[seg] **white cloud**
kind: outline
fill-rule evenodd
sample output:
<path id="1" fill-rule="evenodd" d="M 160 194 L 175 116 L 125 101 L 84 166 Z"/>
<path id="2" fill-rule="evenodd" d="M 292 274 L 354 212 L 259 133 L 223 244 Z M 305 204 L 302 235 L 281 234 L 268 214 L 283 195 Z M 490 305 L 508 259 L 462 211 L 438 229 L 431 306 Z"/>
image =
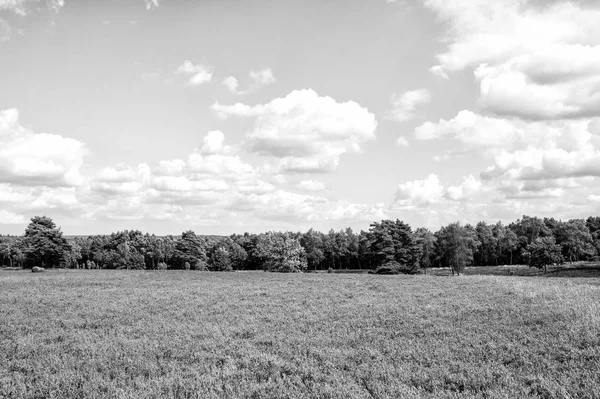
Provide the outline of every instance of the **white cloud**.
<path id="1" fill-rule="evenodd" d="M 225 144 L 225 135 L 218 131 L 210 131 L 204 138 L 200 147 L 192 152 L 186 161 L 179 159 L 160 161 L 153 165 L 141 164 L 137 166 L 120 165 L 100 169 L 88 184 L 73 191 L 60 194 L 61 204 L 51 205 L 60 208 L 77 210 L 77 217 L 92 220 L 166 220 L 188 226 L 215 225 L 243 220 L 252 220 L 253 226 L 269 223 L 264 226 L 308 226 L 325 222 L 340 226 L 358 222 L 363 223 L 387 217 L 382 204 L 372 206 L 335 200 L 317 196 L 299 194 L 277 189 L 268 179 L 285 183 L 285 176 L 266 174 L 243 161 L 236 153 L 235 149 Z M 9 203 L 13 210 L 24 199 L 30 198 L 27 193 L 10 192 L 0 196 L 0 203 Z M 322 191 L 326 189 L 324 183 L 313 180 L 305 180 L 299 183 L 298 187 L 308 191 Z M 39 206 L 49 206 L 49 196 Z"/>
<path id="2" fill-rule="evenodd" d="M 275 99 L 264 105 L 249 106 L 240 103 L 230 106 L 214 105 L 210 108 L 223 118 L 230 116 L 255 117 L 254 128 L 247 135 L 253 152 L 276 159 L 275 165 L 283 171 L 294 172 L 306 171 L 317 172 L 326 172 L 336 169 L 341 155 L 348 152 L 360 152 L 364 143 L 375 138 L 375 131 L 377 123 L 373 114 L 353 101 L 339 103 L 330 97 L 321 97 L 312 90 L 295 90 L 285 97 Z"/>
<path id="3" fill-rule="evenodd" d="M 222 132 L 218 131 L 209 131 L 207 135 L 203 138 L 203 144 L 201 148 L 201 152 L 208 155 L 209 154 L 228 153 L 232 152 L 231 148 L 224 145 L 225 136 Z"/>
<path id="4" fill-rule="evenodd" d="M 430 72 L 434 75 L 447 80 L 450 78 L 442 66 L 438 65 L 437 65 L 429 68 L 429 72 Z"/>
<path id="5" fill-rule="evenodd" d="M 145 0 L 146 8 L 147 10 L 151 10 L 155 8 L 158 8 L 160 4 L 159 5 L 159 0 Z"/>
<path id="6" fill-rule="evenodd" d="M 519 137 L 524 135 L 523 129 L 519 129 L 510 121 L 502 119 L 483 116 L 474 113 L 470 111 L 465 110 L 458 113 L 455 118 L 448 120 L 443 119 L 436 123 L 432 122 L 426 122 L 415 129 L 415 138 L 419 140 L 427 140 L 447 138 L 457 139 L 466 144 L 473 146 L 489 147 L 506 146 L 512 145 Z"/>
<path id="7" fill-rule="evenodd" d="M 460 185 L 456 186 L 452 186 L 448 187 L 447 192 L 447 197 L 454 201 L 459 201 L 467 199 L 472 196 L 476 194 L 481 190 L 482 184 L 480 180 L 471 175 L 465 177 Z"/>
<path id="8" fill-rule="evenodd" d="M 410 145 L 410 144 L 406 138 L 401 136 L 396 140 L 396 145 L 400 147 L 409 147 Z"/>
<path id="9" fill-rule="evenodd" d="M 417 206 L 427 205 L 439 202 L 442 200 L 445 192 L 444 188 L 440 183 L 438 176 L 434 174 L 430 174 L 425 180 L 417 180 L 400 184 L 396 192 L 394 203 L 394 206 L 405 207 L 411 208 Z"/>
<path id="10" fill-rule="evenodd" d="M 392 99 L 392 109 L 387 114 L 387 118 L 400 122 L 407 121 L 414 118 L 417 107 L 427 103 L 431 100 L 431 93 L 426 89 L 420 89 L 418 90 L 408 91 L 400 95 L 393 94 Z"/>
<path id="11" fill-rule="evenodd" d="M 230 116 L 249 117 L 255 117 L 262 114 L 266 109 L 262 106 L 258 105 L 254 106 L 250 106 L 242 103 L 236 103 L 233 105 L 222 105 L 217 102 L 210 106 L 210 108 L 218 117 L 222 119 L 226 119 Z"/>
<path id="12" fill-rule="evenodd" d="M 596 122 L 592 120 L 569 120 L 528 122 L 517 119 L 512 119 L 484 116 L 471 111 L 463 110 L 450 120 L 442 119 L 438 122 L 427 122 L 415 128 L 415 138 L 419 140 L 450 139 L 457 140 L 471 148 L 492 150 L 492 154 L 504 149 L 521 149 L 528 146 L 538 147 L 542 149 L 560 148 L 569 151 L 579 150 L 591 146 L 593 141 L 592 130 Z"/>
<path id="13" fill-rule="evenodd" d="M 256 86 L 261 87 L 272 84 L 276 82 L 276 78 L 275 78 L 271 68 L 266 68 L 261 70 L 255 71 L 250 71 L 249 73 L 250 77 L 253 81 Z"/>
<path id="14" fill-rule="evenodd" d="M 80 141 L 54 134 L 40 133 L 35 133 L 23 127 L 19 122 L 19 112 L 15 109 L 0 111 L 0 182 L 7 182 L 15 184 L 30 185 L 66 186 L 81 184 L 82 180 L 79 170 L 83 162 L 83 158 L 87 152 L 84 146 Z"/>
<path id="15" fill-rule="evenodd" d="M 326 190 L 326 187 L 324 183 L 320 181 L 312 180 L 302 180 L 298 185 L 299 188 L 308 191 L 322 191 Z"/>
<path id="16" fill-rule="evenodd" d="M 189 85 L 194 86 L 200 85 L 211 81 L 213 73 L 209 67 L 200 64 L 194 65 L 191 61 L 187 60 L 181 65 L 180 65 L 176 71 L 177 74 L 184 74 L 190 76 L 188 82 Z"/>
<path id="17" fill-rule="evenodd" d="M 237 88 L 238 90 L 239 84 L 237 78 L 234 77 L 234 76 L 230 76 L 225 78 L 222 82 L 228 89 L 230 91 L 233 93 L 238 93 Z"/>
<path id="18" fill-rule="evenodd" d="M 238 79 L 233 76 L 230 76 L 224 79 L 222 83 L 233 93 L 239 95 L 243 95 L 255 92 L 261 88 L 272 84 L 276 82 L 276 78 L 275 78 L 271 68 L 266 68 L 261 70 L 255 71 L 250 71 L 249 76 L 251 80 L 251 83 L 246 90 L 238 90 L 239 84 Z"/>
<path id="19" fill-rule="evenodd" d="M 40 3 L 52 9 L 57 12 L 64 6 L 65 0 L 0 0 L 0 11 L 7 10 L 15 13 L 19 15 L 24 16 L 28 14 L 32 9 L 40 7 Z"/>
<path id="20" fill-rule="evenodd" d="M 6 210 L 0 210 L 0 225 L 15 224 L 24 224 L 25 222 L 25 217 L 22 215 L 17 214 Z"/>
<path id="21" fill-rule="evenodd" d="M 425 5 L 434 11 L 449 26 L 447 35 L 448 49 L 437 56 L 439 64 L 429 70 L 440 76 L 464 69 L 472 69 L 480 85 L 480 104 L 484 110 L 495 114 L 516 116 L 528 119 L 582 118 L 591 115 L 600 115 L 600 26 L 597 22 L 600 18 L 600 10 L 589 2 L 543 2 L 531 0 L 515 0 L 499 1 L 477 0 L 461 2 L 449 2 L 441 0 L 426 0 Z"/>
<path id="22" fill-rule="evenodd" d="M 284 221 L 290 223 L 313 221 L 366 221 L 370 222 L 374 220 L 383 219 L 387 217 L 381 203 L 374 206 L 350 203 L 343 201 L 334 201 L 321 197 L 293 193 L 279 190 L 264 194 L 256 194 L 239 196 L 231 203 L 230 208 L 236 211 L 253 211 L 262 218 L 270 220 Z"/>

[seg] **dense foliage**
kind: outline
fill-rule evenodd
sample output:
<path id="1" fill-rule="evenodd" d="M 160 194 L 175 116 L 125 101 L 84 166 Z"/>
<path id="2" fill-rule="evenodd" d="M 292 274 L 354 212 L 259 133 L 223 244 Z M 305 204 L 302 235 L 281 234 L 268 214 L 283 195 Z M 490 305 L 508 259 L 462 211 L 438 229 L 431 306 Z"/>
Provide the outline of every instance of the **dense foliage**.
<path id="1" fill-rule="evenodd" d="M 0 266 L 34 266 L 97 269 L 182 269 L 224 271 L 239 270 L 263 270 L 285 272 L 346 269 L 367 269 L 379 273 L 415 273 L 431 267 L 446 267 L 459 274 L 466 265 L 487 266 L 509 264 L 526 264 L 544 269 L 546 265 L 565 261 L 594 260 L 600 256 L 600 217 L 562 221 L 551 218 L 524 217 L 510 224 L 479 222 L 476 226 L 452 223 L 434 232 L 424 228 L 413 229 L 402 221 L 385 220 L 371 224 L 369 231 L 354 232 L 351 228 L 324 233 L 311 229 L 306 232 L 270 232 L 258 234 L 235 234 L 228 237 L 198 235 L 192 231 L 185 231 L 179 236 L 158 236 L 136 231 L 122 231 L 107 235 L 80 237 L 66 237 L 49 217 L 33 217 L 22 237 L 0 236 Z"/>

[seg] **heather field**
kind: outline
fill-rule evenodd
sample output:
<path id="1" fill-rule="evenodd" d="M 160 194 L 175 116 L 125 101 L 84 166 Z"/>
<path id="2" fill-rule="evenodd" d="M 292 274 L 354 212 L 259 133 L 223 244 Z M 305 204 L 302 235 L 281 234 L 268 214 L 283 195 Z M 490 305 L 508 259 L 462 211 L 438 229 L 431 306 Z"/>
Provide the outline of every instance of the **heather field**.
<path id="1" fill-rule="evenodd" d="M 383 276 L 360 274 L 279 274 L 260 272 L 239 272 L 54 270 L 39 274 L 16 270 L 0 272 L 0 398 L 473 398 L 600 398 L 600 289 L 595 278 L 572 280 L 567 278 L 512 276 Z"/>

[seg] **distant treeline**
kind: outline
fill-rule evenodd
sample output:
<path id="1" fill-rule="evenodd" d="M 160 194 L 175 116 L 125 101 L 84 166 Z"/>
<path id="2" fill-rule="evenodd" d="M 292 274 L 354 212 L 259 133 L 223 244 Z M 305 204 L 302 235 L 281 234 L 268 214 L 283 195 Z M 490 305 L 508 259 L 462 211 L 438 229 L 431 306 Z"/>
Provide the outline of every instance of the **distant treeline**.
<path id="1" fill-rule="evenodd" d="M 17 266 L 29 268 L 34 266 L 94 269 L 183 269 L 220 271 L 243 270 L 263 270 L 288 272 L 345 269 L 368 269 L 383 273 L 417 273 L 422 269 L 434 267 L 448 267 L 458 274 L 466 265 L 480 265 L 527 264 L 540 268 L 550 264 L 566 261 L 597 260 L 600 255 L 600 217 L 562 221 L 551 218 L 524 217 L 508 225 L 480 222 L 476 225 L 453 223 L 433 232 L 425 228 L 413 229 L 402 221 L 385 220 L 371 224 L 369 231 L 354 232 L 351 228 L 323 233 L 312 229 L 306 232 L 270 232 L 258 234 L 235 234 L 228 237 L 202 236 L 187 230 L 179 236 L 158 236 L 136 231 L 123 231 L 107 235 L 66 238 L 49 217 L 33 217 L 23 236 L 0 236 L 0 266 Z"/>

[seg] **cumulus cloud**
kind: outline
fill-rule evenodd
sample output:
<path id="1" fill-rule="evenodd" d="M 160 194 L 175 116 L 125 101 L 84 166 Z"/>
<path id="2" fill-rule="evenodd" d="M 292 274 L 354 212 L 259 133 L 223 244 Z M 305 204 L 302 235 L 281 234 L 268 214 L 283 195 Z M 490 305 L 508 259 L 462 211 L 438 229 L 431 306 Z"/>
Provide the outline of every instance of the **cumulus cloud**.
<path id="1" fill-rule="evenodd" d="M 447 188 L 446 196 L 450 199 L 454 201 L 461 201 L 467 199 L 476 194 L 481 190 L 482 184 L 480 180 L 471 175 L 464 178 L 462 183 L 456 186 L 451 186 Z"/>
<path id="2" fill-rule="evenodd" d="M 210 131 L 203 138 L 198 148 L 191 152 L 187 158 L 166 160 L 148 164 L 144 163 L 135 166 L 123 164 L 100 169 L 81 187 L 43 193 L 23 190 L 5 189 L 0 183 L 0 204 L 9 204 L 11 212 L 19 215 L 19 204 L 24 203 L 59 210 L 66 214 L 76 214 L 78 219 L 117 221 L 166 220 L 187 226 L 213 226 L 233 223 L 240 220 L 252 220 L 254 227 L 266 223 L 264 228 L 299 226 L 310 227 L 324 222 L 338 226 L 367 222 L 386 217 L 382 204 L 371 205 L 359 204 L 312 195 L 299 194 L 279 189 L 268 180 L 285 183 L 285 176 L 267 174 L 242 160 L 234 148 L 226 144 L 225 135 L 219 131 Z M 316 192 L 327 189 L 323 183 L 315 180 L 303 180 L 298 185 L 299 189 Z"/>
<path id="3" fill-rule="evenodd" d="M 231 92 L 238 95 L 243 95 L 255 92 L 261 88 L 272 84 L 276 82 L 276 79 L 270 67 L 261 70 L 255 71 L 254 70 L 249 72 L 249 75 L 251 82 L 246 90 L 238 90 L 239 86 L 239 83 L 237 78 L 233 76 L 230 76 L 224 79 L 222 82 L 228 89 Z"/>
<path id="4" fill-rule="evenodd" d="M 302 180 L 298 185 L 299 188 L 303 190 L 310 191 L 322 191 L 326 190 L 326 187 L 324 183 L 320 181 L 312 180 Z"/>
<path id="5" fill-rule="evenodd" d="M 437 123 L 427 122 L 415 129 L 415 137 L 420 140 L 447 139 L 457 140 L 464 145 L 476 150 L 484 150 L 483 154 L 491 160 L 492 165 L 482 172 L 482 177 L 488 180 L 492 179 L 507 178 L 516 180 L 553 179 L 572 177 L 599 176 L 600 152 L 595 144 L 597 141 L 592 131 L 597 121 L 583 120 L 541 121 L 535 122 L 484 116 L 468 111 L 462 111 L 452 120 L 441 120 Z"/>
<path id="6" fill-rule="evenodd" d="M 145 0 L 146 8 L 147 10 L 151 10 L 159 7 L 159 0 Z"/>
<path id="7" fill-rule="evenodd" d="M 399 185 L 395 195 L 394 206 L 405 207 L 411 208 L 440 202 L 443 198 L 445 191 L 436 174 L 430 174 L 426 179 L 407 182 Z"/>
<path id="8" fill-rule="evenodd" d="M 266 104 L 251 106 L 240 103 L 229 106 L 224 106 L 217 103 L 210 108 L 222 118 L 232 116 L 255 117 L 254 126 L 247 134 L 252 151 L 258 154 L 276 159 L 274 163 L 279 170 L 290 172 L 330 172 L 337 168 L 341 155 L 350 152 L 361 152 L 364 143 L 375 138 L 375 131 L 377 123 L 373 114 L 355 102 L 351 101 L 340 103 L 329 97 L 322 97 L 312 90 L 295 90 L 283 98 L 277 98 Z"/>
<path id="9" fill-rule="evenodd" d="M 237 94 L 238 92 L 239 83 L 237 79 L 233 76 L 227 76 L 222 82 L 228 90 L 232 92 Z"/>
<path id="10" fill-rule="evenodd" d="M 436 13 L 440 19 L 448 24 L 447 39 L 448 45 L 447 50 L 437 56 L 439 64 L 429 69 L 435 74 L 446 77 L 453 72 L 466 69 L 472 69 L 480 85 L 480 104 L 487 112 L 535 120 L 542 119 L 579 118 L 600 114 L 600 28 L 597 22 L 600 18 L 600 9 L 592 6 L 592 2 L 541 2 L 534 0 L 517 0 L 501 1 L 477 0 L 457 3 L 440 0 L 425 0 L 425 5 Z"/>
<path id="11" fill-rule="evenodd" d="M 431 100 L 431 93 L 426 89 L 420 89 L 418 90 L 408 91 L 400 95 L 393 94 L 392 99 L 392 109 L 387 114 L 387 118 L 400 122 L 407 121 L 414 118 L 417 107 L 427 103 Z"/>
<path id="12" fill-rule="evenodd" d="M 194 65 L 191 61 L 187 60 L 182 64 L 178 67 L 175 74 L 183 74 L 189 76 L 188 85 L 197 86 L 211 81 L 213 74 L 211 68 L 201 64 Z"/>
<path id="13" fill-rule="evenodd" d="M 250 71 L 249 73 L 250 77 L 255 85 L 262 87 L 276 82 L 276 78 L 275 78 L 271 68 L 266 68 L 261 70 L 255 71 Z"/>
<path id="14" fill-rule="evenodd" d="M 401 136 L 396 140 L 396 145 L 400 147 L 409 147 L 410 145 L 410 144 L 406 138 Z"/>
<path id="15" fill-rule="evenodd" d="M 0 111 L 0 182 L 8 182 L 13 184 L 30 185 L 69 186 L 81 184 L 82 178 L 79 170 L 83 162 L 83 158 L 87 152 L 83 143 L 77 140 L 54 134 L 42 133 L 35 133 L 23 127 L 19 122 L 19 112 L 15 109 Z"/>
<path id="16" fill-rule="evenodd" d="M 64 0 L 0 0 L 0 11 L 5 10 L 10 11 L 22 16 L 26 15 L 32 10 L 40 7 L 40 2 L 42 6 L 46 6 L 52 9 L 57 12 L 64 6 L 65 2 Z"/>
<path id="17" fill-rule="evenodd" d="M 391 215 L 414 224 L 434 229 L 446 224 L 458 221 L 465 223 L 476 223 L 483 220 L 490 223 L 500 221 L 508 223 L 526 214 L 539 216 L 558 217 L 565 219 L 576 218 L 593 214 L 597 211 L 597 205 L 594 201 L 594 194 L 581 195 L 587 191 L 594 193 L 600 189 L 599 185 L 593 178 L 585 177 L 564 178 L 548 180 L 515 180 L 510 178 L 487 180 L 471 175 L 466 176 L 459 184 L 444 186 L 436 175 L 430 175 L 426 179 L 406 182 L 400 185 L 396 197 L 389 210 Z"/>
<path id="18" fill-rule="evenodd" d="M 262 218 L 270 220 L 284 221 L 290 223 L 317 221 L 340 221 L 344 222 L 353 221 L 363 221 L 368 222 L 388 217 L 381 203 L 374 206 L 331 200 L 321 197 L 293 193 L 281 190 L 277 190 L 266 194 L 255 194 L 237 197 L 230 205 L 230 209 L 238 211 L 253 211 Z"/>
<path id="19" fill-rule="evenodd" d="M 5 224 L 5 225 L 12 224 L 21 224 L 25 223 L 25 217 L 22 215 L 17 214 L 6 210 L 0 210 L 0 225 Z"/>

